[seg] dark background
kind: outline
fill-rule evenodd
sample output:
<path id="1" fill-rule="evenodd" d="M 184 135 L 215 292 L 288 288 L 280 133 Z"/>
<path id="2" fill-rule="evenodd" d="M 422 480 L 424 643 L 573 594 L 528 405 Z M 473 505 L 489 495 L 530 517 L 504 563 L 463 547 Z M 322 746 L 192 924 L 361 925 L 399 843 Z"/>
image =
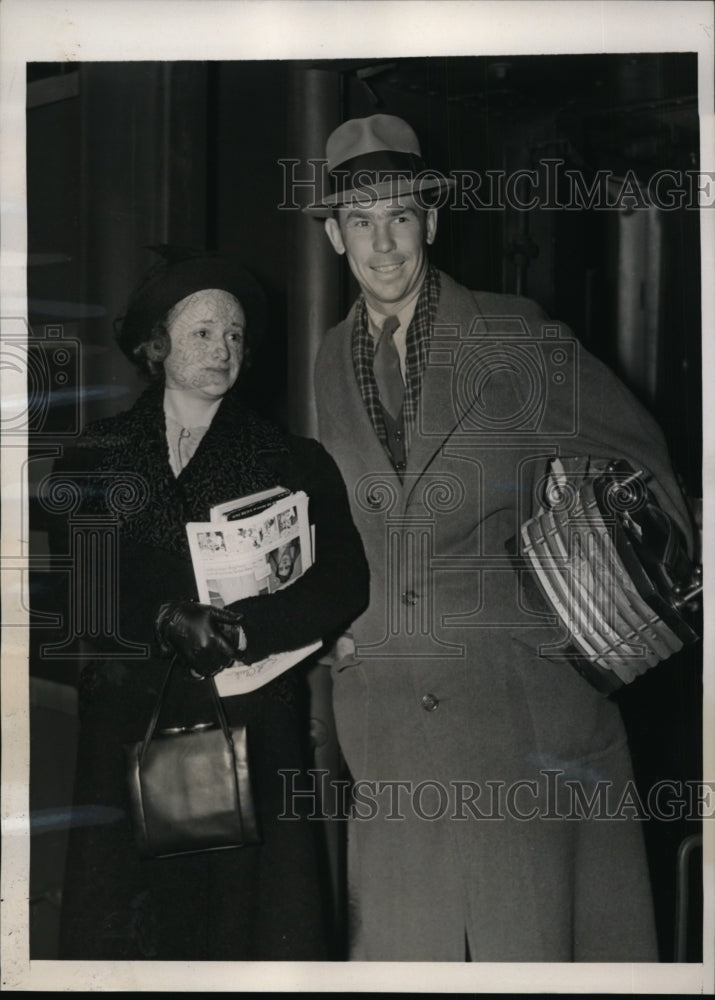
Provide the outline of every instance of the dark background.
<path id="1" fill-rule="evenodd" d="M 268 290 L 270 325 L 255 357 L 247 392 L 256 407 L 298 432 L 315 433 L 310 369 L 320 333 L 344 313 L 355 291 L 351 278 L 329 249 L 318 222 L 282 209 L 284 172 L 280 159 L 323 155 L 325 136 L 343 119 L 383 112 L 407 118 L 420 137 L 426 162 L 434 168 L 515 171 L 557 157 L 590 182 L 600 168 L 622 177 L 630 170 L 644 185 L 657 170 L 698 170 L 697 57 L 689 53 L 397 59 L 310 63 L 244 62 L 29 64 L 27 131 L 29 321 L 38 364 L 30 369 L 32 551 L 40 560 L 45 550 L 42 515 L 32 500 L 32 486 L 48 471 L 56 451 L 87 421 L 130 406 L 143 384 L 113 344 L 113 326 L 135 281 L 154 259 L 147 246 L 164 242 L 236 252 Z M 696 509 L 701 492 L 700 268 L 698 215 L 693 211 L 506 209 L 441 213 L 432 261 L 469 287 L 527 294 L 572 328 L 584 345 L 614 368 L 658 418 L 667 436 L 677 471 Z M 42 628 L 33 629 L 32 806 L 34 812 L 31 901 L 33 957 L 53 958 L 64 843 L 61 812 L 70 802 L 75 724 L 75 662 L 43 659 L 37 651 Z M 700 647 L 672 658 L 619 694 L 643 797 L 656 779 L 695 780 L 701 776 Z M 694 821 L 649 822 L 645 826 L 663 960 L 674 959 L 677 853 L 685 838 L 700 831 Z M 690 888 L 689 925 L 681 944 L 689 960 L 701 960 L 699 853 L 681 885 Z M 33 573 L 34 624 L 39 627 L 48 578 Z M 342 866 L 338 833 L 332 848 L 339 883 Z"/>

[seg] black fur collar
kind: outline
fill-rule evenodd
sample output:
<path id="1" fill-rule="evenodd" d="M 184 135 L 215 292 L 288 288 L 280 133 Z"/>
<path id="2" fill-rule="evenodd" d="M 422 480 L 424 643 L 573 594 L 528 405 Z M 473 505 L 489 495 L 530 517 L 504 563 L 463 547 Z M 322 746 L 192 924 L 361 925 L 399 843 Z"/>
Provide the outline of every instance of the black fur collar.
<path id="1" fill-rule="evenodd" d="M 181 552 L 188 551 L 184 526 L 187 521 L 207 520 L 212 506 L 277 484 L 273 460 L 288 451 L 287 436 L 272 424 L 245 407 L 234 391 L 225 396 L 193 458 L 177 478 L 169 465 L 163 398 L 163 384 L 154 384 L 147 389 L 130 410 L 89 425 L 82 441 L 91 469 L 100 476 L 92 492 L 106 510 L 107 489 L 117 473 L 130 472 L 142 477 L 146 499 L 139 509 L 133 509 L 130 501 L 120 516 L 121 531 L 140 541 Z"/>

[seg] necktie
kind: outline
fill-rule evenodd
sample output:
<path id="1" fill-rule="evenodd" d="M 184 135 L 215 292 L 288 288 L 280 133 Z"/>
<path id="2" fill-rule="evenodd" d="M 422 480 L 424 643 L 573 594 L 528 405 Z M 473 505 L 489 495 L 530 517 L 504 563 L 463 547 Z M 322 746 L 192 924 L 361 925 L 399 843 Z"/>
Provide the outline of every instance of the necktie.
<path id="1" fill-rule="evenodd" d="M 395 346 L 393 336 L 400 324 L 398 318 L 393 315 L 385 319 L 375 353 L 374 360 L 374 373 L 382 405 L 393 418 L 397 419 L 402 408 L 404 392 L 404 385 L 401 372 L 398 352 Z"/>

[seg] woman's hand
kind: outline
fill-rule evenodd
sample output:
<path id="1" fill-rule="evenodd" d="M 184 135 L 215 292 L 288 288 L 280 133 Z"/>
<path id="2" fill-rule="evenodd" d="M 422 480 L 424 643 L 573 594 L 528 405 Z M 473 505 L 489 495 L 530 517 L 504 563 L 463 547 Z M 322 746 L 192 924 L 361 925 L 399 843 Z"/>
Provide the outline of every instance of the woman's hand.
<path id="1" fill-rule="evenodd" d="M 174 652 L 194 676 L 202 678 L 214 675 L 241 657 L 246 647 L 246 639 L 241 624 L 241 616 L 228 610 L 188 601 L 182 602 L 170 602 L 161 606 L 155 625 L 162 654 L 169 655 Z"/>

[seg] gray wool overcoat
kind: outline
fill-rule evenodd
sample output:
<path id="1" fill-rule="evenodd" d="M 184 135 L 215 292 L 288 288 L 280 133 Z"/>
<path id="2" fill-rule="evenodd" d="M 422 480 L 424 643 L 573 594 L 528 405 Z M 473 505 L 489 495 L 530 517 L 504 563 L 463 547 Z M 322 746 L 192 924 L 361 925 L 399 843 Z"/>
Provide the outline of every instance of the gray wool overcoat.
<path id="1" fill-rule="evenodd" d="M 333 664 L 334 702 L 339 740 L 354 783 L 348 866 L 352 958 L 368 960 L 581 961 L 657 961 L 649 880 L 624 728 L 617 705 L 594 690 L 560 654 L 565 632 L 525 598 L 522 577 L 508 557 L 505 545 L 528 515 L 550 456 L 623 456 L 645 471 L 660 502 L 688 533 L 687 517 L 661 434 L 651 417 L 606 367 L 580 347 L 566 328 L 547 321 L 535 303 L 522 298 L 469 291 L 442 273 L 440 297 L 404 481 L 398 479 L 369 419 L 355 378 L 351 342 L 355 309 L 325 337 L 317 359 L 316 384 L 320 438 L 342 471 L 371 569 L 370 606 L 351 628 L 356 651 Z"/>

